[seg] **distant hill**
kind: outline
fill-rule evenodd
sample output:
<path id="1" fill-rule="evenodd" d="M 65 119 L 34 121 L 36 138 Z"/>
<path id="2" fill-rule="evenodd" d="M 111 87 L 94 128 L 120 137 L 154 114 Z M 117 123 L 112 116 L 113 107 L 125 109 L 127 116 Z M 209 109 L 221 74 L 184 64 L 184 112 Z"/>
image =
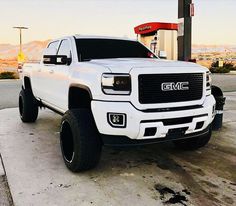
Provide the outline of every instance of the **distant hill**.
<path id="1" fill-rule="evenodd" d="M 34 41 L 24 44 L 23 45 L 23 51 L 27 58 L 27 59 L 32 60 L 39 60 L 42 54 L 43 50 L 46 46 L 48 44 L 49 40 L 45 40 L 47 41 Z M 17 55 L 19 51 L 19 45 L 4 44 L 0 44 L 0 59 L 16 59 Z"/>
<path id="2" fill-rule="evenodd" d="M 40 60 L 42 53 L 43 49 L 45 48 L 49 41 L 50 40 L 47 40 L 43 41 L 34 41 L 27 43 L 23 45 L 23 51 L 26 56 L 27 56 L 28 60 Z M 219 46 L 211 45 L 193 45 L 193 46 L 192 50 L 193 54 L 204 53 L 218 52 L 222 53 L 227 52 L 236 52 L 236 45 L 223 45 Z M 0 59 L 16 59 L 19 49 L 19 45 L 4 44 L 0 44 Z"/>
<path id="3" fill-rule="evenodd" d="M 193 45 L 192 50 L 192 52 L 196 54 L 199 53 L 209 53 L 216 52 L 220 53 L 229 52 L 236 52 L 236 45 Z"/>

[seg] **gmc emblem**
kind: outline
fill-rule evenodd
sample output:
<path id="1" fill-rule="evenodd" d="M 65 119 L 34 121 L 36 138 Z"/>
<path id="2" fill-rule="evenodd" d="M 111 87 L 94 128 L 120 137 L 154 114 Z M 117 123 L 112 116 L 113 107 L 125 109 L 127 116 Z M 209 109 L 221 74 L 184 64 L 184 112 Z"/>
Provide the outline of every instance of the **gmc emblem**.
<path id="1" fill-rule="evenodd" d="M 170 91 L 185 90 L 189 90 L 189 82 L 176 82 L 178 83 L 172 82 L 165 82 L 161 84 L 161 90 L 164 91 Z"/>

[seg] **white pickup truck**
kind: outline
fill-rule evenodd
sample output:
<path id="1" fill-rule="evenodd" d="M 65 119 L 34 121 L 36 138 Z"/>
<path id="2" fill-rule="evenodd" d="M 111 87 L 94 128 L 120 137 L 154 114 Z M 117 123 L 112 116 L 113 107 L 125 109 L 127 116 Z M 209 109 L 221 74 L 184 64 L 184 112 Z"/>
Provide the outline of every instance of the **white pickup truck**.
<path id="1" fill-rule="evenodd" d="M 176 146 L 183 149 L 193 150 L 202 147 L 207 144 L 211 136 L 211 126 L 215 113 L 215 100 L 211 93 L 211 77 L 208 69 L 194 63 L 162 60 L 157 57 L 148 49 L 140 43 L 132 40 L 106 37 L 88 36 L 75 35 L 54 40 L 50 42 L 45 50 L 40 64 L 24 64 L 22 77 L 23 85 L 19 97 L 19 108 L 20 116 L 23 122 L 33 122 L 37 119 L 39 107 L 46 107 L 62 115 L 60 134 L 61 149 L 65 164 L 71 171 L 76 172 L 94 168 L 99 161 L 103 145 L 128 145 L 149 144 L 164 141 L 173 141 Z"/>

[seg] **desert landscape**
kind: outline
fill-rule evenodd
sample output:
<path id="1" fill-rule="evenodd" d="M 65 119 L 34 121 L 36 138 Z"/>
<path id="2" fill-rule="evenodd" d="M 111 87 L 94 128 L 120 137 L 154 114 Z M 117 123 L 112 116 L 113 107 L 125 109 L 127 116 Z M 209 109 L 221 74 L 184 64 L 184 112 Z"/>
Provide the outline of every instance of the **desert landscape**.
<path id="1" fill-rule="evenodd" d="M 236 46 L 232 45 L 193 45 L 192 52 L 192 58 L 196 59 L 198 63 L 209 68 L 212 62 L 213 62 L 220 59 L 234 63 L 236 66 Z M 7 71 L 17 71 L 17 67 L 18 63 L 17 60 L 17 56 L 19 49 L 19 45 L 4 44 L 0 44 L 0 72 Z M 23 45 L 23 51 L 26 56 L 26 61 L 39 61 L 41 57 L 43 50 L 46 46 L 48 44 L 49 40 L 44 40 L 46 41 L 34 41 L 24 44 Z"/>
<path id="2" fill-rule="evenodd" d="M 212 62 L 214 62 L 218 60 L 222 60 L 228 62 L 232 62 L 235 66 L 236 64 L 236 46 L 230 45 L 193 45 L 192 54 L 192 58 L 196 59 L 199 64 L 208 68 L 211 66 Z"/>
<path id="3" fill-rule="evenodd" d="M 16 71 L 18 63 L 17 60 L 17 55 L 19 51 L 19 45 L 4 44 L 0 44 L 0 72 L 7 71 Z M 23 45 L 23 51 L 26 56 L 26 61 L 35 61 L 40 60 L 43 50 L 46 46 L 48 44 L 49 40 L 44 40 L 46 41 L 34 41 L 24 44 Z"/>

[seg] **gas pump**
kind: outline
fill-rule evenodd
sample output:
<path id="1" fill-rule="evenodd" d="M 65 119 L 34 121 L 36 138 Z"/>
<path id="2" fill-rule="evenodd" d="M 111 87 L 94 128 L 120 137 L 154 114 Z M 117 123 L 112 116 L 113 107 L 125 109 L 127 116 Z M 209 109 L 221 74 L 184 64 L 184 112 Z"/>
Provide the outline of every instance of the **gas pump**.
<path id="1" fill-rule="evenodd" d="M 164 58 L 170 60 L 177 60 L 178 55 L 177 54 L 177 46 L 178 28 L 178 24 L 172 23 L 155 22 L 152 22 L 143 24 L 140 25 L 135 27 L 134 30 L 137 35 L 139 41 L 141 42 L 158 56 L 161 58 Z"/>
<path id="2" fill-rule="evenodd" d="M 150 49 L 153 53 L 156 53 L 157 45 L 157 34 L 155 35 L 153 40 L 151 40 Z"/>

